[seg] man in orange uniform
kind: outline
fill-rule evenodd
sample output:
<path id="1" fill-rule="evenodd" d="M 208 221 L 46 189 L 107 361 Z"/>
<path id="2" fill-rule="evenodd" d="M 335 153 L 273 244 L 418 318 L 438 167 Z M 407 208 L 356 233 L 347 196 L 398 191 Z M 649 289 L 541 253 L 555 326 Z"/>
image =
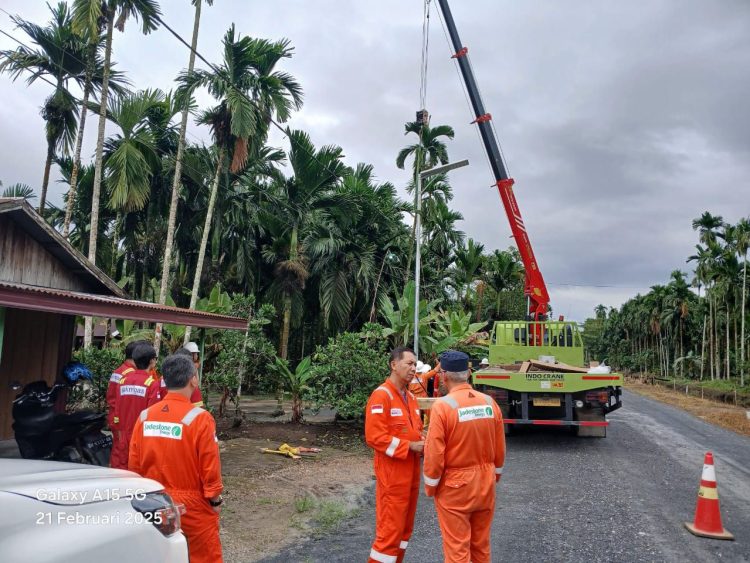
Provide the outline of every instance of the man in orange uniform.
<path id="1" fill-rule="evenodd" d="M 113 432 L 113 445 L 117 439 L 114 422 L 115 401 L 120 380 L 123 376 L 133 372 L 136 368 L 131 356 L 136 346 L 146 341 L 133 341 L 126 345 L 125 352 L 125 360 L 119 367 L 115 369 L 111 375 L 106 392 L 107 414 L 108 427 Z M 116 458 L 118 452 L 113 448 L 111 452 L 110 462 L 113 467 L 119 467 L 127 463 L 127 459 L 119 463 Z"/>
<path id="2" fill-rule="evenodd" d="M 421 453 L 423 449 L 422 423 L 416 398 L 407 388 L 415 373 L 416 357 L 409 348 L 397 348 L 390 354 L 390 377 L 370 395 L 365 412 L 365 436 L 367 444 L 374 450 L 374 467 L 376 478 L 376 531 L 369 558 L 369 562 L 394 563 L 402 561 L 412 532 L 419 490 Z"/>
<path id="3" fill-rule="evenodd" d="M 136 421 L 141 411 L 156 403 L 160 400 L 158 381 L 147 372 L 154 367 L 156 360 L 156 354 L 152 344 L 139 344 L 133 352 L 133 359 L 136 369 L 121 378 L 117 388 L 113 421 L 114 427 L 114 438 L 110 466 L 114 468 L 127 469 L 129 444 Z"/>
<path id="4" fill-rule="evenodd" d="M 190 397 L 190 401 L 194 406 L 203 407 L 204 403 L 202 399 L 202 394 L 199 387 L 196 387 L 193 392 L 192 396 Z M 180 347 L 175 353 L 175 355 L 183 355 L 191 359 L 196 367 L 196 371 L 198 368 L 194 358 L 194 354 L 186 347 Z M 163 378 L 160 378 L 160 394 L 162 397 L 166 395 L 166 384 Z M 188 343 L 192 345 L 196 343 Z"/>
<path id="5" fill-rule="evenodd" d="M 219 531 L 219 515 L 223 490 L 220 459 L 214 418 L 205 410 L 192 405 L 189 399 L 198 383 L 197 373 L 191 359 L 182 355 L 172 355 L 164 360 L 162 370 L 168 393 L 161 402 L 142 412 L 135 426 L 129 454 L 129 469 L 163 484 L 176 503 L 185 504 L 186 511 L 182 518 L 182 527 L 188 542 L 190 563 L 219 563 L 223 562 Z"/>
<path id="6" fill-rule="evenodd" d="M 409 385 L 409 390 L 417 397 L 428 397 L 428 385 L 430 381 L 440 370 L 440 364 L 439 362 L 433 370 L 429 364 L 424 364 L 418 361 L 416 372 L 412 380 Z"/>
<path id="7" fill-rule="evenodd" d="M 490 563 L 490 532 L 495 506 L 495 485 L 501 478 L 505 457 L 505 439 L 501 411 L 492 398 L 473 389 L 467 382 L 469 375 L 468 356 L 462 352 L 448 351 L 441 356 L 442 373 L 440 379 L 443 397 L 434 403 L 431 413 L 431 422 L 425 443 L 424 478 L 426 495 L 434 498 L 442 535 L 445 561 L 453 563 Z"/>

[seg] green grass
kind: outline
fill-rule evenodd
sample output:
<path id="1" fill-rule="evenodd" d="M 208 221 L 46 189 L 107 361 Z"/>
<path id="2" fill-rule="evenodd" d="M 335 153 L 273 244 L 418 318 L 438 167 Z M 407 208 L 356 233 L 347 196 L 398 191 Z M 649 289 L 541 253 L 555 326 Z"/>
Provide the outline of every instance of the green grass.
<path id="1" fill-rule="evenodd" d="M 339 501 L 333 500 L 324 500 L 319 503 L 314 519 L 317 526 L 316 532 L 321 535 L 329 533 L 337 529 L 342 522 L 344 520 L 350 516 L 350 512 L 345 504 Z"/>
<path id="2" fill-rule="evenodd" d="M 315 507 L 315 501 L 312 497 L 305 495 L 306 496 L 295 498 L 295 508 L 296 512 L 300 514 L 308 512 Z"/>

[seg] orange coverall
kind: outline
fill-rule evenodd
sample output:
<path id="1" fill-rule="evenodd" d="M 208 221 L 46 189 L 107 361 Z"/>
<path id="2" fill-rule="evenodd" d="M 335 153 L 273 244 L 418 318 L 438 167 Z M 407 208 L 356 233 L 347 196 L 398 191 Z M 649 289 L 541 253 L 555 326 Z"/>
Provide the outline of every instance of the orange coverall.
<path id="1" fill-rule="evenodd" d="M 427 387 L 429 382 L 440 370 L 439 366 L 424 374 L 416 373 L 409 386 L 409 390 L 417 397 L 428 397 Z"/>
<path id="2" fill-rule="evenodd" d="M 374 467 L 376 478 L 376 531 L 369 558 L 369 562 L 394 563 L 402 561 L 412 532 L 419 490 L 420 455 L 409 450 L 410 442 L 421 441 L 422 423 L 416 398 L 406 390 L 406 397 L 387 379 L 383 384 L 372 393 L 367 404 L 365 414 L 365 436 L 367 444 L 374 450 Z"/>
<path id="3" fill-rule="evenodd" d="M 161 402 L 142 412 L 135 425 L 129 451 L 129 469 L 163 484 L 168 494 L 178 503 L 183 503 L 187 509 L 181 520 L 183 530 L 188 542 L 190 563 L 219 563 L 223 561 L 219 532 L 219 517 L 207 500 L 220 494 L 223 489 L 219 451 L 214 418 L 201 407 L 195 407 L 188 399 L 179 393 L 169 392 Z"/>
<path id="4" fill-rule="evenodd" d="M 475 390 L 468 383 L 455 386 L 451 392 L 433 405 L 430 425 L 424 447 L 424 478 L 426 495 L 435 497 L 435 503 L 442 534 L 445 561 L 453 563 L 490 563 L 490 532 L 495 506 L 495 484 L 501 478 L 505 457 L 505 438 L 501 411 L 492 398 Z"/>
<path id="5" fill-rule="evenodd" d="M 132 364 L 132 360 L 127 360 L 112 372 L 106 392 L 107 416 L 108 427 L 113 432 L 113 446 L 110 458 L 110 463 L 112 467 L 123 467 L 127 465 L 127 459 L 120 461 L 117 458 L 118 453 L 114 446 L 117 439 L 116 429 L 114 424 L 115 406 L 117 391 L 120 380 L 123 376 L 133 372 L 135 368 Z"/>
<path id="6" fill-rule="evenodd" d="M 141 411 L 158 402 L 160 399 L 158 382 L 145 370 L 136 369 L 121 378 L 116 391 L 115 405 L 113 421 L 114 426 L 113 435 L 113 446 L 109 465 L 114 468 L 127 469 L 129 444 L 135 423 Z"/>

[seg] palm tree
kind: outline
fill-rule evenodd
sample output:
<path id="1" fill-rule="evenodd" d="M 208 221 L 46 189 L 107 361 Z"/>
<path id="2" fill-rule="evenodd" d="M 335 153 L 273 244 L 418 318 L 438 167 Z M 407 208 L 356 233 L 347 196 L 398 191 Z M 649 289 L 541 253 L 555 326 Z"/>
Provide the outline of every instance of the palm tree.
<path id="1" fill-rule="evenodd" d="M 73 11 L 73 27 L 80 36 L 87 36 L 92 39 L 100 37 L 101 21 L 106 20 L 105 58 L 100 101 L 100 109 L 95 161 L 93 192 L 90 222 L 91 226 L 88 259 L 95 263 L 96 257 L 103 160 L 109 81 L 110 77 L 113 31 L 115 27 L 122 32 L 128 17 L 133 17 L 141 20 L 143 33 L 147 34 L 156 29 L 161 10 L 155 0 L 74 0 Z M 90 347 L 93 334 L 93 324 L 91 318 L 86 317 L 85 326 L 84 347 Z"/>
<path id="2" fill-rule="evenodd" d="M 85 82 L 86 66 L 84 62 L 86 55 L 86 43 L 73 33 L 72 18 L 66 2 L 60 2 L 54 7 L 48 6 L 53 17 L 45 28 L 17 17 L 11 18 L 17 27 L 24 31 L 38 48 L 35 51 L 22 46 L 13 51 L 0 51 L 0 71 L 8 72 L 15 81 L 24 71 L 32 72 L 26 83 L 30 84 L 39 78 L 48 78 L 55 82 L 55 91 L 46 99 L 41 112 L 45 122 L 45 133 L 47 144 L 47 149 L 39 205 L 39 214 L 44 212 L 52 162 L 58 152 L 68 153 L 73 143 L 76 127 L 76 104 L 75 99 L 68 89 L 69 82 L 73 81 L 81 85 Z"/>
<path id="3" fill-rule="evenodd" d="M 267 121 L 275 114 L 282 121 L 288 117 L 292 108 L 300 108 L 302 103 L 301 88 L 290 75 L 274 70 L 276 64 L 285 58 L 291 57 L 292 50 L 287 40 L 272 42 L 266 40 L 235 36 L 234 24 L 226 33 L 223 40 L 224 58 L 220 67 L 215 67 L 210 71 L 203 70 L 180 74 L 181 94 L 188 96 L 196 87 L 206 87 L 210 94 L 219 101 L 218 105 L 202 114 L 198 122 L 210 126 L 218 154 L 216 172 L 213 180 L 193 284 L 191 296 L 190 308 L 194 308 L 197 302 L 206 250 L 221 174 L 225 167 L 227 156 L 231 156 L 230 172 L 237 173 L 243 169 L 247 161 L 251 136 L 257 136 L 256 142 L 262 143 L 267 130 Z M 191 329 L 186 327 L 185 342 L 189 341 Z"/>
<path id="4" fill-rule="evenodd" d="M 742 258 L 743 264 L 742 268 L 743 272 L 742 277 L 743 277 L 740 312 L 741 323 L 740 354 L 740 385 L 745 386 L 745 369 L 746 365 L 745 342 L 746 297 L 747 295 L 747 254 L 750 247 L 750 218 L 741 218 L 735 227 L 736 231 L 735 245 L 738 253 Z"/>
<path id="5" fill-rule="evenodd" d="M 700 242 L 703 244 L 707 244 L 715 241 L 719 230 L 724 224 L 723 218 L 720 216 L 715 216 L 706 210 L 700 218 L 694 219 L 692 223 L 693 230 L 698 230 L 700 237 Z"/>
<path id="6" fill-rule="evenodd" d="M 178 143 L 172 185 L 167 232 L 167 236 L 163 259 L 159 299 L 159 304 L 164 305 L 166 301 L 170 279 L 170 271 L 172 264 L 172 256 L 178 204 L 180 190 L 186 132 L 191 99 L 188 95 L 183 101 Z M 200 23 L 202 0 L 191 0 L 195 8 L 193 29 L 187 74 L 191 75 L 194 69 Z M 154 346 L 158 353 L 160 348 L 162 329 L 162 323 L 157 323 L 155 329 Z M 205 0 L 209 6 L 213 5 L 213 0 Z"/>
<path id="7" fill-rule="evenodd" d="M 279 345 L 279 357 L 287 359 L 293 300 L 303 290 L 309 274 L 309 260 L 301 244 L 300 235 L 314 222 L 325 222 L 333 208 L 342 204 L 342 199 L 335 194 L 334 187 L 344 171 L 342 148 L 335 146 L 325 146 L 317 151 L 305 132 L 288 130 L 287 135 L 290 140 L 289 162 L 294 175 L 283 182 L 277 187 L 280 206 L 278 213 L 279 220 L 283 221 L 284 243 L 287 255 L 275 265 L 276 289 L 282 300 L 282 327 Z"/>
<path id="8" fill-rule="evenodd" d="M 441 138 L 446 136 L 449 140 L 454 138 L 454 130 L 449 125 L 440 125 L 433 128 L 418 122 L 407 122 L 405 126 L 405 135 L 412 133 L 416 134 L 419 139 L 417 143 L 409 145 L 401 150 L 397 156 L 396 162 L 398 169 L 404 169 L 407 157 L 414 156 L 413 167 L 413 181 L 416 185 L 418 172 L 433 167 L 439 163 L 445 165 L 448 161 L 447 147 Z M 406 272 L 404 279 L 406 281 L 410 279 L 410 272 L 416 233 L 416 215 L 415 213 L 412 229 L 412 243 L 409 250 Z M 415 194 L 414 206 L 415 212 L 418 207 Z"/>
<path id="9" fill-rule="evenodd" d="M 35 194 L 33 188 L 32 188 L 26 184 L 20 183 L 16 183 L 3 189 L 0 197 L 7 198 L 21 198 L 27 200 L 35 199 Z M 0 186 L 2 186 L 2 182 L 0 182 Z"/>
<path id="10" fill-rule="evenodd" d="M 514 288 L 523 280 L 524 274 L 524 270 L 519 259 L 513 250 L 503 251 L 495 250 L 486 260 L 483 277 L 485 281 L 495 292 L 495 317 L 500 318 L 500 306 L 503 292 Z M 600 318 L 600 312 L 597 307 L 597 318 Z"/>
<path id="11" fill-rule="evenodd" d="M 469 238 L 465 247 L 463 246 L 456 248 L 452 275 L 457 294 L 457 301 L 464 299 L 468 300 L 468 297 L 471 286 L 477 276 L 481 273 L 484 260 L 483 252 L 485 247 L 480 243 L 476 243 L 473 239 Z M 465 288 L 466 293 L 463 292 Z"/>
<path id="12" fill-rule="evenodd" d="M 108 195 L 108 207 L 117 213 L 112 241 L 113 245 L 111 275 L 115 276 L 115 265 L 120 236 L 119 236 L 124 214 L 143 209 L 149 198 L 151 190 L 151 181 L 154 174 L 160 168 L 161 164 L 149 118 L 152 111 L 165 100 L 165 94 L 159 90 L 146 90 L 127 95 L 111 103 L 107 117 L 120 129 L 119 133 L 105 140 L 104 171 Z"/>

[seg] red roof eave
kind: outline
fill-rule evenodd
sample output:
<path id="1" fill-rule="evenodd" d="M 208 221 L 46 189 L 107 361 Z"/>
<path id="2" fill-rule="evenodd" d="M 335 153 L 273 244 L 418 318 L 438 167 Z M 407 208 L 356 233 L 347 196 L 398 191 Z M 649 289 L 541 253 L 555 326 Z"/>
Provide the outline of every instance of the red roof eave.
<path id="1" fill-rule="evenodd" d="M 64 314 L 167 323 L 204 328 L 243 330 L 247 328 L 247 320 L 240 318 L 138 301 L 134 301 L 111 296 L 107 296 L 3 282 L 0 282 L 0 306 Z"/>

